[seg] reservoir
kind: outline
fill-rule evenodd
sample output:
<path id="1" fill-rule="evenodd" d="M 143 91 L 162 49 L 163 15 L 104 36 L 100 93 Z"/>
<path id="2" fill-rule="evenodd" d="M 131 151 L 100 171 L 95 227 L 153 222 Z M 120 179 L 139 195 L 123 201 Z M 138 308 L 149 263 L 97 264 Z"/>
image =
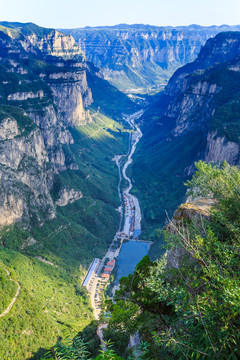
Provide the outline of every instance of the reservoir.
<path id="1" fill-rule="evenodd" d="M 136 266 L 144 256 L 148 254 L 149 244 L 148 242 L 137 241 L 133 241 L 131 240 L 123 244 L 120 253 L 118 257 L 117 266 L 117 275 L 115 283 L 118 284 L 121 277 L 125 277 L 134 272 Z"/>

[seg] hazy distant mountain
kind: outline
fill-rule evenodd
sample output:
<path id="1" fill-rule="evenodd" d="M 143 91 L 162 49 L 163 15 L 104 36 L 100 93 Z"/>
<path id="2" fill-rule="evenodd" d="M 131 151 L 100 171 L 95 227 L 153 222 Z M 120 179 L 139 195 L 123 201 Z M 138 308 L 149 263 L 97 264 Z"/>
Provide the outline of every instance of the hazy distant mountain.
<path id="1" fill-rule="evenodd" d="M 121 24 L 113 26 L 89 27 L 73 29 L 61 29 L 64 33 L 72 35 L 81 47 L 89 60 L 102 69 L 105 78 L 120 89 L 141 88 L 147 88 L 157 86 L 166 82 L 177 68 L 195 60 L 201 48 L 205 43 L 208 38 L 213 37 L 218 33 L 224 31 L 236 31 L 240 30 L 240 26 L 227 26 L 229 25 L 202 27 L 204 26 L 194 25 L 173 27 L 169 26 L 165 27 L 159 27 L 150 25 L 138 24 L 132 25 Z"/>

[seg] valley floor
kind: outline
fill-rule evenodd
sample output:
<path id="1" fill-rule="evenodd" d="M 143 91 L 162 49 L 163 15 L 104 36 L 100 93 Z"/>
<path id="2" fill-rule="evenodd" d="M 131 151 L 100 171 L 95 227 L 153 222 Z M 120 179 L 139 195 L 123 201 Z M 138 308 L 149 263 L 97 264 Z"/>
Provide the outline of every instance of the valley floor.
<path id="1" fill-rule="evenodd" d="M 93 262 L 89 268 L 88 272 L 83 283 L 87 288 L 90 294 L 91 303 L 93 310 L 95 319 L 99 321 L 102 311 L 101 304 L 103 300 L 103 293 L 109 283 L 111 274 L 115 267 L 117 267 L 117 274 L 120 270 L 117 265 L 118 258 L 124 242 L 129 241 L 138 243 L 142 242 L 147 245 L 146 249 L 148 250 L 152 242 L 142 241 L 139 238 L 141 234 L 141 211 L 138 199 L 130 193 L 132 186 L 132 182 L 127 174 L 127 170 L 132 161 L 132 157 L 136 149 L 137 144 L 142 136 L 142 132 L 135 122 L 138 118 L 142 116 L 143 111 L 140 111 L 129 116 L 124 117 L 134 132 L 129 134 L 129 152 L 125 155 L 117 155 L 112 159 L 115 161 L 119 171 L 119 179 L 118 190 L 121 206 L 119 209 L 121 215 L 119 227 L 108 250 L 102 260 L 98 259 L 95 259 L 96 267 Z M 98 325 L 97 333 L 103 346 L 106 349 L 104 341 L 102 329 L 107 327 L 106 323 Z M 121 191 L 121 181 L 123 177 L 128 185 L 125 189 Z M 119 287 L 118 283 L 116 283 L 111 291 L 113 295 Z M 122 165 L 124 158 L 128 159 L 122 167 Z M 134 266 L 142 259 L 139 258 Z M 123 228 L 121 232 L 123 219 L 124 221 Z"/>

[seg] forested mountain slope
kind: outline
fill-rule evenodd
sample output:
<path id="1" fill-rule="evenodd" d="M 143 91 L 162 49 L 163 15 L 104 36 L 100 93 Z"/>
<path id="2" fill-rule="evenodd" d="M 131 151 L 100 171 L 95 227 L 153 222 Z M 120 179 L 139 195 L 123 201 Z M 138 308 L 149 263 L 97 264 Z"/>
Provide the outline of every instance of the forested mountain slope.
<path id="1" fill-rule="evenodd" d="M 239 164 L 239 151 L 240 115 L 239 111 L 240 81 L 240 32 L 227 32 L 218 34 L 215 38 L 209 39 L 200 52 L 195 62 L 186 65 L 175 72 L 164 91 L 157 96 L 154 105 L 142 116 L 142 126 L 144 133 L 136 153 L 133 166 L 133 173 L 135 181 L 135 189 L 141 200 L 145 229 L 149 230 L 164 223 L 166 216 L 165 210 L 171 215 L 178 204 L 183 200 L 185 193 L 183 182 L 193 174 L 194 168 L 194 161 L 201 159 L 210 162 L 220 163 L 225 160 L 234 165 Z"/>

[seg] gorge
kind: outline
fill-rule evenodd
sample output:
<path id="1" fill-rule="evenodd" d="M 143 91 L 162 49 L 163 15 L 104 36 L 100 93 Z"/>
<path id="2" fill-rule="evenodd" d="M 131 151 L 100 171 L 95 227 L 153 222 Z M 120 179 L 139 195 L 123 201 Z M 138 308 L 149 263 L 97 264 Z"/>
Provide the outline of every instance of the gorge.
<path id="1" fill-rule="evenodd" d="M 164 342 L 171 333 L 185 329 L 188 339 L 178 333 L 180 340 L 190 347 L 189 337 L 207 356 L 213 356 L 215 348 L 207 343 L 200 316 L 205 316 L 211 335 L 219 348 L 224 349 L 223 360 L 231 353 L 212 333 L 211 315 L 216 323 L 217 315 L 205 307 L 209 295 L 221 315 L 220 324 L 228 336 L 228 325 L 222 319 L 234 319 L 231 324 L 237 333 L 237 296 L 238 268 L 235 261 L 237 252 L 239 199 L 240 69 L 240 26 L 201 27 L 194 25 L 187 27 L 156 27 L 145 25 L 119 25 L 112 27 L 62 30 L 48 29 L 29 23 L 0 22 L 0 31 L 0 295 L 0 335 L 1 339 L 0 359 L 43 359 L 48 349 L 56 349 L 67 328 L 71 332 L 70 339 L 83 339 L 92 358 L 99 358 L 100 344 L 96 331 L 99 323 L 94 319 L 88 292 L 81 286 L 90 263 L 95 259 L 113 260 L 109 255 L 119 249 L 119 245 L 125 241 L 117 267 L 123 266 L 114 276 L 120 284 L 114 301 L 101 304 L 100 321 L 106 321 L 104 311 L 112 314 L 103 332 L 104 339 L 112 341 L 119 356 L 126 359 L 130 357 L 129 338 L 136 335 L 150 344 L 150 360 L 162 358 L 171 359 L 179 358 L 179 350 L 167 348 L 174 341 Z M 192 237 L 198 246 L 193 255 L 188 245 L 174 238 L 177 226 L 190 232 L 205 212 L 204 222 L 213 217 L 213 221 Z M 200 269 L 204 263 L 198 252 L 201 248 L 210 265 L 202 268 L 211 280 L 211 289 L 222 287 L 228 292 L 226 283 L 231 284 L 231 296 L 221 299 L 207 291 L 206 300 L 197 286 L 209 287 Z M 150 241 L 149 257 L 144 257 L 132 275 L 127 268 L 135 269 L 134 259 L 130 255 L 132 240 L 145 240 L 143 252 L 138 261 L 147 253 Z M 170 239 L 159 237 L 159 231 L 173 215 L 180 204 L 187 201 L 175 214 L 168 227 Z M 208 200 L 195 202 L 194 195 L 217 198 L 219 206 L 215 209 L 216 202 Z M 232 299 L 233 309 L 229 316 L 221 312 L 221 302 L 228 310 Z M 186 328 L 185 317 L 178 314 L 182 311 L 189 312 L 190 326 Z M 178 275 L 181 270 L 187 279 L 188 272 L 194 287 Z M 198 345 L 195 324 L 197 322 L 202 343 Z M 184 183 L 193 178 L 192 182 L 187 194 Z M 190 303 L 196 294 L 203 303 Z M 169 251 L 165 257 L 163 248 L 164 240 Z M 196 257 L 197 265 L 192 267 L 191 257 Z M 188 351 L 187 356 L 198 359 L 197 355 Z M 190 260 L 180 269 L 184 257 Z M 4 312 L 15 298 L 9 312 Z M 218 168 L 225 160 L 229 165 Z M 231 274 L 231 279 L 227 277 L 226 267 Z M 218 262 L 225 264 L 219 271 Z M 215 280 L 211 265 L 218 276 Z M 183 307 L 177 310 L 175 301 Z M 103 289 L 103 299 L 108 289 Z M 196 163 L 199 176 L 195 175 Z M 159 339 L 162 331 L 164 340 Z M 225 280 L 220 284 L 221 275 Z M 228 194 L 224 189 L 226 183 Z"/>

